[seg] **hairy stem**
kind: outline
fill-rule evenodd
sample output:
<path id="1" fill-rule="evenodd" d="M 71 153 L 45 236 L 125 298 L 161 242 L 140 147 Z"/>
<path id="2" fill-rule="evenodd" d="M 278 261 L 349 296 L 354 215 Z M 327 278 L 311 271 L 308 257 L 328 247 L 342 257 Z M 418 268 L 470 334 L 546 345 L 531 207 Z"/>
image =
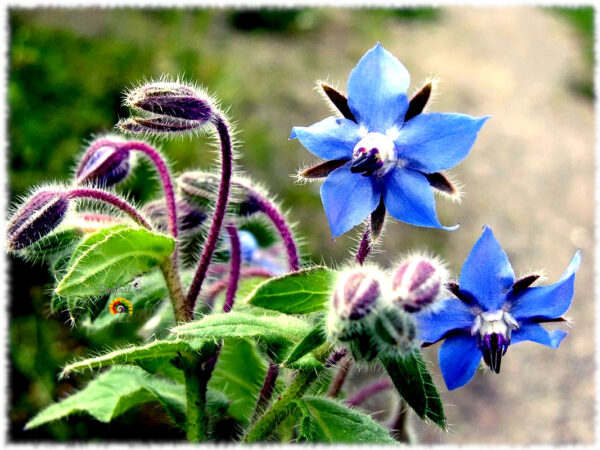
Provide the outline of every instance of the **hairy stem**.
<path id="1" fill-rule="evenodd" d="M 239 236 L 236 227 L 229 223 L 226 228 L 230 238 L 231 246 L 231 255 L 230 268 L 229 281 L 226 294 L 226 298 L 223 310 L 224 313 L 231 311 L 233 306 L 239 282 L 241 266 L 241 246 Z"/>
<path id="2" fill-rule="evenodd" d="M 305 392 L 309 389 L 312 383 L 317 379 L 324 369 L 318 370 L 312 370 L 300 371 L 296 376 L 292 382 L 277 400 L 254 425 L 250 429 L 245 437 L 244 441 L 250 443 L 264 441 L 272 434 L 277 427 L 294 408 L 294 400 L 303 396 Z M 324 346 L 315 356 L 320 361 L 325 361 L 331 352 L 330 346 Z"/>
<path id="3" fill-rule="evenodd" d="M 250 186 L 245 186 L 250 193 L 251 199 L 256 203 L 259 208 L 272 222 L 278 231 L 283 241 L 288 255 L 289 265 L 291 271 L 297 271 L 299 268 L 299 261 L 297 247 L 292 235 L 292 233 L 283 215 L 271 201 L 255 189 Z"/>
<path id="4" fill-rule="evenodd" d="M 196 300 L 200 291 L 215 250 L 220 231 L 225 217 L 229 194 L 233 167 L 233 161 L 231 140 L 228 128 L 223 118 L 219 116 L 215 116 L 212 120 L 217 130 L 221 144 L 221 161 L 222 159 L 221 179 L 218 196 L 212 222 L 210 227 L 208 233 L 195 275 L 189 289 L 186 300 L 189 310 L 193 311 Z"/>
<path id="5" fill-rule="evenodd" d="M 214 298 L 229 286 L 229 274 L 221 279 L 208 286 L 207 287 L 203 295 L 208 305 L 211 306 L 214 301 Z M 263 278 L 270 278 L 274 276 L 274 274 L 268 270 L 257 267 L 248 267 L 240 269 L 240 278 L 258 277 Z"/>
<path id="6" fill-rule="evenodd" d="M 161 269 L 169 294 L 174 310 L 176 320 L 178 323 L 182 323 L 190 321 L 193 319 L 193 312 L 188 309 L 186 304 L 185 297 L 178 274 L 177 268 L 174 264 L 172 259 L 168 259 L 160 265 Z"/>
<path id="7" fill-rule="evenodd" d="M 151 160 L 155 166 L 159 174 L 165 196 L 167 211 L 169 233 L 175 238 L 177 238 L 178 234 L 177 212 L 174 191 L 169 171 L 165 162 L 158 151 L 151 146 L 144 142 L 138 141 L 125 142 L 121 147 L 122 149 L 127 151 L 132 150 L 137 150 L 147 155 Z"/>
<path id="8" fill-rule="evenodd" d="M 402 399 L 400 399 L 397 415 L 390 427 L 392 431 L 391 434 L 393 438 L 400 442 L 409 444 L 414 443 L 414 434 L 411 428 L 409 418 L 410 410 L 407 406 L 406 402 Z"/>
<path id="9" fill-rule="evenodd" d="M 152 228 L 145 218 L 129 203 L 116 195 L 99 189 L 85 188 L 76 188 L 69 191 L 67 195 L 69 199 L 82 198 L 97 200 L 114 206 L 128 215 L 135 221 L 142 226 L 148 229 Z"/>
<path id="10" fill-rule="evenodd" d="M 373 395 L 383 390 L 391 388 L 392 384 L 390 380 L 380 380 L 364 388 L 358 392 L 352 397 L 347 401 L 348 405 L 353 406 L 357 406 L 364 402 L 368 398 Z"/>
<path id="11" fill-rule="evenodd" d="M 218 353 L 218 348 L 216 353 L 203 360 L 196 355 L 191 356 L 184 364 L 184 371 L 186 390 L 187 416 L 187 424 L 186 426 L 187 438 L 189 442 L 197 442 L 206 441 L 208 437 L 208 424 L 206 410 L 206 397 L 207 385 L 215 365 Z"/>
<path id="12" fill-rule="evenodd" d="M 279 365 L 272 362 L 269 362 L 268 370 L 255 407 L 254 413 L 252 418 L 251 423 L 255 423 L 259 416 L 267 406 L 271 399 L 279 372 Z"/>
<path id="13" fill-rule="evenodd" d="M 337 397 L 346 379 L 351 367 L 352 363 L 352 359 L 346 356 L 341 362 L 341 364 L 337 371 L 335 376 L 330 385 L 328 391 L 326 395 L 333 398 Z"/>
<path id="14" fill-rule="evenodd" d="M 358 264 L 362 265 L 370 253 L 372 249 L 371 240 L 371 232 L 370 225 L 366 224 L 365 228 L 355 259 Z"/>

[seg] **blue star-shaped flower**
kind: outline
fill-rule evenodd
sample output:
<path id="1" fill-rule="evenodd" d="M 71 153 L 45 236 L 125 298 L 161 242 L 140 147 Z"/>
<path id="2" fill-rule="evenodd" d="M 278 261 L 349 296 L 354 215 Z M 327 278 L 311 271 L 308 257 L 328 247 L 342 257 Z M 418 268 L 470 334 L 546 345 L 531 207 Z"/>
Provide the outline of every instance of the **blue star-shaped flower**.
<path id="1" fill-rule="evenodd" d="M 460 114 L 432 113 L 420 113 L 425 103 L 410 112 L 407 91 L 410 79 L 408 72 L 399 60 L 378 44 L 364 55 L 350 75 L 347 88 L 348 96 L 347 101 L 340 93 L 335 93 L 341 100 L 343 118 L 329 117 L 309 127 L 294 127 L 290 139 L 297 138 L 311 152 L 322 159 L 339 161 L 337 168 L 329 173 L 321 188 L 321 196 L 333 236 L 338 236 L 359 224 L 383 202 L 392 217 L 407 223 L 425 227 L 456 229 L 442 226 L 437 217 L 430 175 L 453 167 L 467 156 L 479 131 L 488 117 L 478 118 Z"/>
<path id="2" fill-rule="evenodd" d="M 501 359 L 509 345 L 524 341 L 533 341 L 556 349 L 567 334 L 564 330 L 547 331 L 541 326 L 540 322 L 563 321 L 562 316 L 569 308 L 574 292 L 575 273 L 579 266 L 581 258 L 579 250 L 557 283 L 541 287 L 529 287 L 540 275 L 531 275 L 515 282 L 513 270 L 506 255 L 495 238 L 490 228 L 485 227 L 482 235 L 477 242 L 463 265 L 458 284 L 450 283 L 447 287 L 457 298 L 448 298 L 440 301 L 435 309 L 417 315 L 420 339 L 426 343 L 432 343 L 445 339 L 439 351 L 439 363 L 446 385 L 450 390 L 463 386 L 471 380 L 483 356 L 485 362 L 494 372 L 499 373 Z"/>

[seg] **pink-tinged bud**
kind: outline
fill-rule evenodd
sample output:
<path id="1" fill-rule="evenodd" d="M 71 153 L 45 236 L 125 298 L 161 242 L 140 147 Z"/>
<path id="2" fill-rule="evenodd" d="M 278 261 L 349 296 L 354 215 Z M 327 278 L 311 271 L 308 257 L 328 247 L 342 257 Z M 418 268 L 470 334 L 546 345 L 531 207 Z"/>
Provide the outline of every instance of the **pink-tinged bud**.
<path id="1" fill-rule="evenodd" d="M 336 314 L 341 320 L 350 320 L 352 321 L 361 319 L 370 313 L 373 309 L 378 299 L 381 295 L 381 289 L 379 281 L 367 271 L 361 270 L 357 270 L 350 273 L 337 285 L 333 295 L 332 304 Z"/>
<path id="2" fill-rule="evenodd" d="M 130 172 L 130 161 L 129 150 L 125 150 L 121 148 L 121 142 L 103 138 L 95 141 L 86 152 L 79 165 L 76 174 L 78 184 L 91 184 L 95 186 L 99 186 L 108 187 L 116 184 L 123 180 Z"/>
<path id="3" fill-rule="evenodd" d="M 138 134 L 154 134 L 158 133 L 167 134 L 178 134 L 194 132 L 202 127 L 201 123 L 195 121 L 181 120 L 157 116 L 156 117 L 144 118 L 133 117 L 119 121 L 116 127 L 125 133 Z"/>
<path id="4" fill-rule="evenodd" d="M 213 115 L 213 111 L 210 101 L 206 95 L 199 91 L 189 86 L 173 82 L 158 82 L 144 85 L 132 91 L 127 95 L 126 104 L 131 107 L 150 113 L 177 119 L 189 120 L 204 123 L 210 120 Z"/>
<path id="5" fill-rule="evenodd" d="M 446 271 L 441 264 L 433 260 L 422 257 L 414 257 L 403 261 L 393 273 L 392 280 L 392 301 L 397 304 L 401 305 L 404 310 L 408 312 L 416 312 L 432 304 L 438 297 L 446 280 Z"/>
<path id="6" fill-rule="evenodd" d="M 56 190 L 45 190 L 34 195 L 23 204 L 12 217 L 7 227 L 7 250 L 12 251 L 20 250 L 29 246 L 48 234 L 58 226 L 66 216 L 69 204 L 68 196 L 63 192 Z"/>

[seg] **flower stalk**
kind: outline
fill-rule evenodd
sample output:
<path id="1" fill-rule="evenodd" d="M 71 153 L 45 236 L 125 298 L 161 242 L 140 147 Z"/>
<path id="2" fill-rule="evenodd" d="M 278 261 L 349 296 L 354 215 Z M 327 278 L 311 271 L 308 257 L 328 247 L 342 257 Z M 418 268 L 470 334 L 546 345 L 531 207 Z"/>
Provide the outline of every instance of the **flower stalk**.
<path id="1" fill-rule="evenodd" d="M 229 224 L 225 227 L 230 237 L 231 245 L 231 252 L 230 271 L 225 303 L 222 311 L 226 313 L 232 309 L 234 303 L 235 297 L 239 283 L 241 266 L 241 245 L 237 229 L 233 224 Z"/>

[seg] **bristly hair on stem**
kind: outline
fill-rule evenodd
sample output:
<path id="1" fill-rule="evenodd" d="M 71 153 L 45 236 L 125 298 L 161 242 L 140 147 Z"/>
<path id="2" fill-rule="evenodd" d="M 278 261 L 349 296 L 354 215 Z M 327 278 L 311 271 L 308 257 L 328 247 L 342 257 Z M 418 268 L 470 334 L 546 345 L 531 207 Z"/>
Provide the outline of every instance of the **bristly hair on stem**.
<path id="1" fill-rule="evenodd" d="M 228 284 L 223 312 L 228 313 L 233 307 L 236 293 L 238 288 L 241 268 L 241 245 L 237 229 L 234 224 L 229 224 L 225 227 L 228 232 L 231 244 L 230 269 L 228 280 Z"/>

